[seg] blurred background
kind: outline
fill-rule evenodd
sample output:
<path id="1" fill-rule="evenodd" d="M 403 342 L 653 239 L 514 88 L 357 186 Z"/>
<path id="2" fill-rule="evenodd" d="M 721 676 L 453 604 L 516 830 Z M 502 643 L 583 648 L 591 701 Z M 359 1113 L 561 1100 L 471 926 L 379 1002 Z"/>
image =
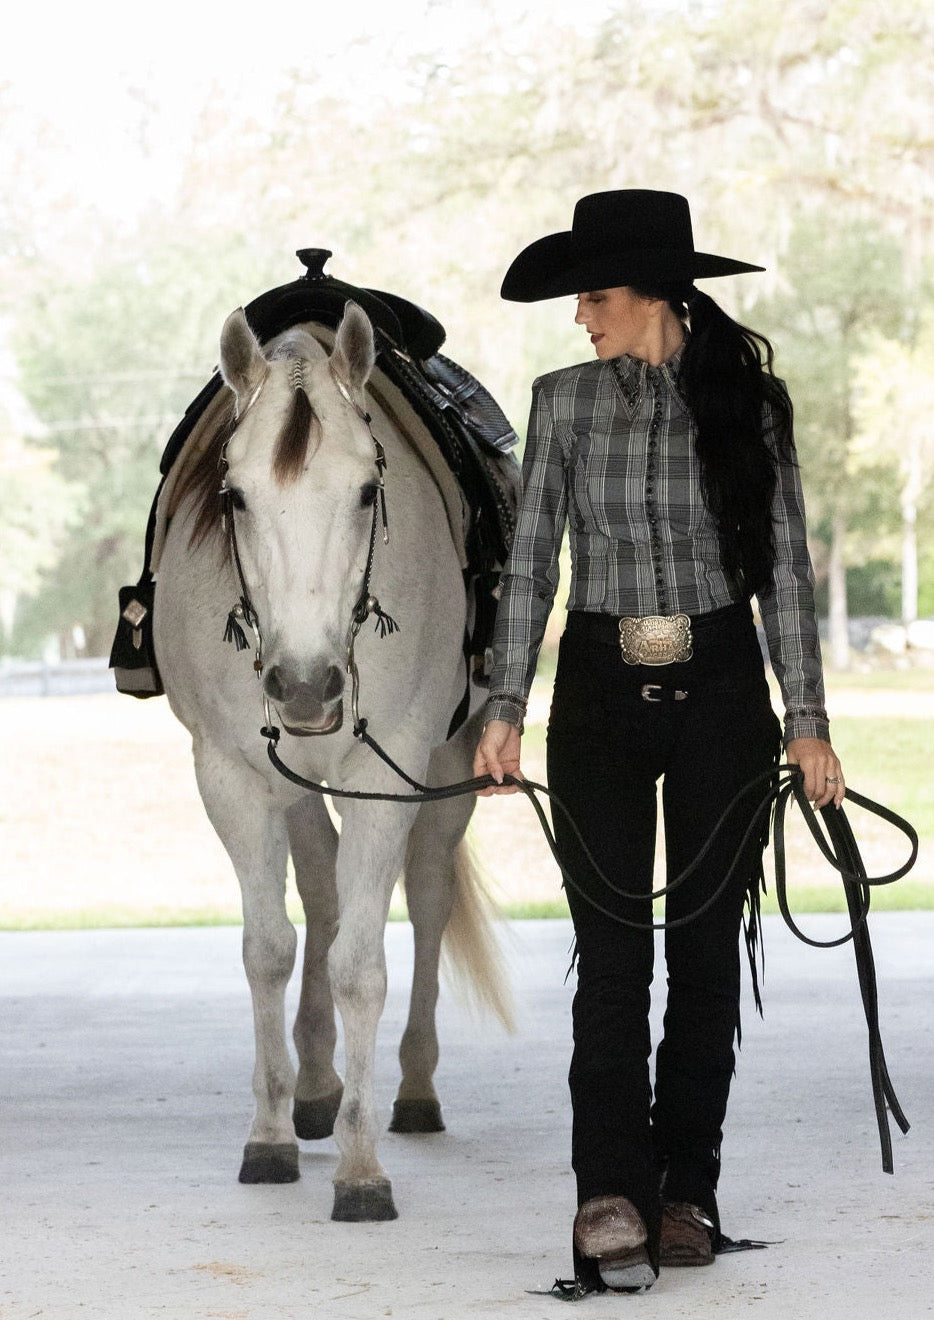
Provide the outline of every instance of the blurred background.
<path id="1" fill-rule="evenodd" d="M 21 8 L 6 20 L 0 66 L 0 681 L 9 743 L 22 736 L 32 759 L 6 758 L 3 825 L 42 832 L 51 780 L 73 796 L 103 735 L 93 700 L 116 702 L 131 778 L 145 760 L 146 728 L 164 719 L 125 698 L 57 698 L 47 722 L 50 757 L 80 728 L 80 770 L 36 757 L 39 702 L 20 715 L 24 678 L 50 692 L 59 661 L 85 661 L 100 678 L 116 622 L 117 587 L 139 577 L 145 525 L 166 438 L 215 365 L 220 327 L 229 310 L 301 274 L 296 248 L 327 246 L 336 278 L 394 291 L 427 307 L 447 328 L 446 352 L 481 378 L 523 435 L 531 380 L 542 371 L 591 356 L 568 300 L 521 307 L 498 299 L 506 265 L 527 241 L 569 225 L 574 201 L 587 191 L 631 186 L 679 190 L 691 199 L 696 245 L 767 266 L 767 273 L 707 285 L 732 314 L 771 336 L 795 403 L 834 714 L 879 722 L 872 742 L 862 724 L 852 743 L 868 752 L 866 777 L 890 759 L 901 782 L 877 786 L 929 824 L 928 749 L 934 682 L 934 12 L 921 0 L 652 0 L 574 5 L 556 0 L 412 0 L 271 8 L 206 0 L 141 7 L 94 0 Z M 75 851 L 86 850 L 89 813 L 101 828 L 128 813 L 112 793 L 77 806 Z"/>

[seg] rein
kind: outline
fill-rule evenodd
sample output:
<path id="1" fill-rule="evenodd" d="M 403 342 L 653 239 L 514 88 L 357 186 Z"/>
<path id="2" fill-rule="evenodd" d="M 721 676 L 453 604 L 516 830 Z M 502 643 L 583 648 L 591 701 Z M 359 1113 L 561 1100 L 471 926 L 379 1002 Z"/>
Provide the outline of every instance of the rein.
<path id="1" fill-rule="evenodd" d="M 689 924 L 715 903 L 730 882 L 745 845 L 774 805 L 773 828 L 776 897 L 783 920 L 796 937 L 812 947 L 833 948 L 852 940 L 869 1040 L 870 1076 L 884 1171 L 891 1174 L 894 1168 L 888 1111 L 904 1134 L 911 1127 L 895 1094 L 886 1063 L 879 1024 L 877 982 L 868 926 L 871 887 L 893 883 L 907 874 L 917 860 L 919 841 L 914 827 L 897 813 L 848 788 L 847 800 L 895 826 L 910 840 L 910 856 L 898 869 L 879 877 L 869 877 L 844 810 L 828 805 L 820 810 L 823 828 L 803 791 L 803 775 L 797 766 L 784 764 L 754 777 L 733 797 L 693 862 L 665 886 L 649 895 L 653 900 L 673 891 L 697 869 L 734 810 L 759 784 L 769 781 L 728 871 L 715 893 L 691 914 L 670 922 L 639 923 L 612 912 L 579 887 L 564 866 L 538 794 L 543 794 L 564 817 L 601 884 L 621 897 L 638 897 L 618 888 L 599 868 L 562 801 L 543 784 L 506 774 L 501 782 L 520 788 L 532 805 L 565 885 L 573 888 L 589 904 L 616 922 L 639 929 L 663 930 Z M 793 920 L 788 900 L 784 828 L 787 805 L 793 796 L 825 860 L 841 875 L 851 927 L 837 939 L 821 942 L 805 935 Z M 266 738 L 268 759 L 281 775 L 303 789 L 327 796 L 358 800 L 418 803 L 443 800 L 497 785 L 490 774 L 435 788 L 418 784 L 401 770 L 364 730 L 364 739 L 416 792 L 386 793 L 332 788 L 307 779 L 290 769 L 278 756 L 279 729 L 268 724 L 259 731 Z"/>
<path id="2" fill-rule="evenodd" d="M 564 883 L 609 919 L 634 928 L 655 931 L 687 925 L 708 910 L 728 887 L 748 842 L 771 812 L 775 860 L 776 897 L 783 920 L 796 938 L 813 947 L 833 948 L 852 940 L 869 1039 L 870 1072 L 884 1172 L 894 1172 L 888 1110 L 903 1133 L 910 1129 L 889 1078 L 880 1034 L 876 975 L 868 928 L 871 886 L 894 883 L 911 869 L 918 855 L 918 835 L 907 819 L 848 788 L 847 800 L 895 826 L 911 841 L 911 855 L 900 868 L 884 876 L 869 878 L 844 810 L 829 806 L 822 808 L 823 830 L 803 790 L 803 775 L 797 766 L 784 764 L 755 776 L 732 798 L 698 855 L 677 877 L 648 896 L 652 901 L 674 891 L 696 871 L 734 811 L 761 785 L 766 784 L 731 865 L 716 891 L 693 912 L 670 922 L 638 922 L 614 913 L 579 887 L 563 863 L 538 793 L 548 798 L 553 810 L 561 812 L 599 883 L 622 899 L 647 898 L 618 888 L 599 868 L 564 803 L 544 785 L 506 774 L 501 782 L 519 788 L 531 803 Z M 367 427 L 376 452 L 377 479 L 367 559 L 361 588 L 348 631 L 347 670 L 351 677 L 351 707 L 354 737 L 367 744 L 414 792 L 390 793 L 335 788 L 307 779 L 290 769 L 278 756 L 279 729 L 273 725 L 268 697 L 263 693 L 265 723 L 260 732 L 266 738 L 269 761 L 282 776 L 302 789 L 334 798 L 419 804 L 469 794 L 497 785 L 490 774 L 431 789 L 409 776 L 368 732 L 368 721 L 359 714 L 360 681 L 354 654 L 355 639 L 368 616 L 375 616 L 381 637 L 396 631 L 399 626 L 382 608 L 370 588 L 379 521 L 384 545 L 390 542 L 384 478 L 386 452 L 373 433 L 371 415 L 360 406 L 347 386 L 331 368 L 337 389 Z M 787 806 L 793 796 L 825 860 L 841 875 L 851 927 L 837 939 L 822 942 L 806 936 L 795 923 L 788 904 L 784 831 Z M 240 588 L 240 599 L 229 614 L 224 639 L 235 643 L 238 651 L 248 647 L 240 620 L 252 629 L 255 640 L 254 670 L 260 679 L 263 671 L 263 641 L 257 614 L 251 602 L 237 542 L 232 492 L 227 485 L 227 440 L 217 463 L 221 477 L 222 518 Z M 304 389 L 301 359 L 291 363 L 293 389 Z M 252 406 L 262 386 L 248 402 Z"/>

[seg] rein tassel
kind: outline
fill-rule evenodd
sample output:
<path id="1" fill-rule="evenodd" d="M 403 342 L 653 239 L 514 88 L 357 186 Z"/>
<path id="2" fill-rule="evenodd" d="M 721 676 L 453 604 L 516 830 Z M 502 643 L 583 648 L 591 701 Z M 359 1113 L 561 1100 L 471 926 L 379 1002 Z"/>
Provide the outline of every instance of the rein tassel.
<path id="1" fill-rule="evenodd" d="M 376 626 L 381 638 L 401 630 L 397 622 L 382 609 L 377 598 L 371 594 L 361 600 L 353 615 L 358 627 L 372 614 L 376 619 Z"/>
<path id="2" fill-rule="evenodd" d="M 377 620 L 377 627 L 381 638 L 400 630 L 399 626 L 395 620 L 381 609 L 378 601 L 374 601 L 372 612 Z"/>
<path id="3" fill-rule="evenodd" d="M 237 652 L 247 649 L 249 644 L 239 620 L 244 619 L 249 623 L 249 607 L 242 597 L 236 606 L 232 608 L 228 615 L 224 636 L 224 642 L 234 642 Z"/>

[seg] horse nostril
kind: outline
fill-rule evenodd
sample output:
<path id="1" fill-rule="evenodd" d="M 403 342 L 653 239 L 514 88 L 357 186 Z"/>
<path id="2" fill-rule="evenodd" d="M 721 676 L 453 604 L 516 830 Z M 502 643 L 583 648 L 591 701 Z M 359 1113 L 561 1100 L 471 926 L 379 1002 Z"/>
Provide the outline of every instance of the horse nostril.
<path id="1" fill-rule="evenodd" d="M 275 701 L 281 701 L 285 700 L 290 687 L 284 671 L 279 665 L 272 665 L 265 673 L 263 683 L 264 688 L 268 696 Z"/>
<path id="2" fill-rule="evenodd" d="M 292 669 L 280 664 L 270 665 L 264 675 L 264 691 L 271 700 L 284 704 L 294 704 L 299 702 L 325 704 L 340 697 L 345 687 L 345 677 L 342 666 L 322 663 L 314 665 L 307 681 L 300 680 Z"/>
<path id="3" fill-rule="evenodd" d="M 327 670 L 323 692 L 323 699 L 327 701 L 335 699 L 342 694 L 345 684 L 345 677 L 343 669 L 332 664 Z"/>

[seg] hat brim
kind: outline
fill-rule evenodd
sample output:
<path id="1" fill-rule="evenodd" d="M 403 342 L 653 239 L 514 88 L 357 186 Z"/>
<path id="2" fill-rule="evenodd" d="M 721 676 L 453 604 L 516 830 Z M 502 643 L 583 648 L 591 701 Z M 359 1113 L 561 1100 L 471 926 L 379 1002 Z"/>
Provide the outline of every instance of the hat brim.
<path id="1" fill-rule="evenodd" d="M 512 301 L 531 302 L 601 289 L 625 286 L 674 287 L 691 283 L 696 279 L 764 271 L 763 267 L 712 254 L 683 249 L 661 248 L 641 249 L 623 253 L 588 251 L 570 230 L 539 239 L 520 252 L 508 269 L 501 288 L 501 298 Z"/>

